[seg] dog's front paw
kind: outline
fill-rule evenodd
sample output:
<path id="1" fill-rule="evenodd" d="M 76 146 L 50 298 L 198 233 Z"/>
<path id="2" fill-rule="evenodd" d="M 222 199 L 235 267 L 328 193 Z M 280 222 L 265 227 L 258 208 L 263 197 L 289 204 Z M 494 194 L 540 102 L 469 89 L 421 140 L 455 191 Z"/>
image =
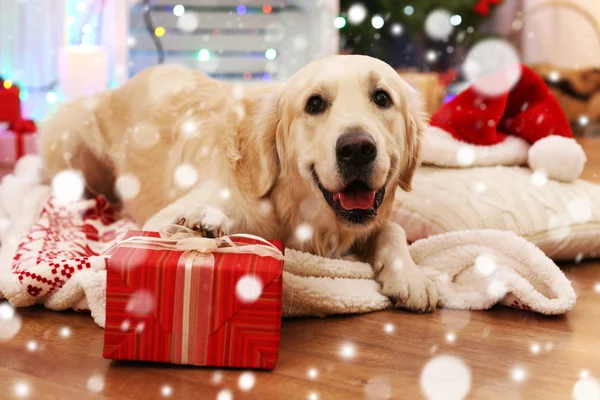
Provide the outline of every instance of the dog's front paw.
<path id="1" fill-rule="evenodd" d="M 194 234 L 210 238 L 220 237 L 229 234 L 231 227 L 231 221 L 224 213 L 212 206 L 207 204 L 203 204 L 193 209 L 179 213 L 171 224 L 165 227 L 161 232 L 164 235 L 169 236 Z"/>
<path id="2" fill-rule="evenodd" d="M 382 286 L 381 293 L 391 298 L 397 308 L 403 308 L 418 312 L 431 312 L 436 309 L 438 298 L 438 293 L 434 283 L 423 274 L 416 265 L 390 265 L 383 267 L 378 278 Z"/>

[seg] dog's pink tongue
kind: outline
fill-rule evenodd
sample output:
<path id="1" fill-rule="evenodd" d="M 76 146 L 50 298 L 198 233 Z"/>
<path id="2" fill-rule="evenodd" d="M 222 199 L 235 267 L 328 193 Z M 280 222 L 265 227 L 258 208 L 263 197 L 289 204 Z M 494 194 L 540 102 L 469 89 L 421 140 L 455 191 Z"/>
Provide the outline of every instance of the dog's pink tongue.
<path id="1" fill-rule="evenodd" d="M 346 193 L 342 192 L 335 195 L 333 199 L 339 198 L 341 205 L 345 210 L 360 209 L 362 210 L 372 208 L 376 191 L 363 191 L 361 192 L 350 192 Z"/>

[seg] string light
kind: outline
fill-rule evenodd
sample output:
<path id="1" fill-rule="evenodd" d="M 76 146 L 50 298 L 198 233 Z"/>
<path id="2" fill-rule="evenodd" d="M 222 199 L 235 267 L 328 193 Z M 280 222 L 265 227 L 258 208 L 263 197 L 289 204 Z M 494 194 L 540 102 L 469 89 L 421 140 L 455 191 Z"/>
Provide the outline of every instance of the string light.
<path id="1" fill-rule="evenodd" d="M 201 49 L 198 53 L 197 55 L 197 59 L 202 62 L 205 62 L 209 60 L 210 58 L 210 54 L 209 50 L 205 49 Z"/>
<path id="2" fill-rule="evenodd" d="M 87 8 L 87 3 L 85 1 L 81 1 L 77 3 L 76 8 L 79 12 L 84 12 Z"/>
<path id="3" fill-rule="evenodd" d="M 160 26 L 155 29 L 155 35 L 158 37 L 162 37 L 165 33 L 165 28 L 161 26 Z"/>
<path id="4" fill-rule="evenodd" d="M 267 4 L 266 6 L 265 4 L 262 8 L 263 13 L 268 14 L 272 12 L 272 6 Z"/>
<path id="5" fill-rule="evenodd" d="M 5 80 L 3 84 L 3 85 L 5 89 L 9 89 L 13 86 L 13 82 L 10 80 Z"/>
<path id="6" fill-rule="evenodd" d="M 51 91 L 46 94 L 46 101 L 50 104 L 54 104 L 57 100 L 57 95 L 53 92 Z"/>
<path id="7" fill-rule="evenodd" d="M 376 15 L 372 17 L 371 22 L 372 26 L 376 29 L 379 29 L 383 27 L 384 23 L 384 19 L 379 15 Z"/>
<path id="8" fill-rule="evenodd" d="M 414 9 L 413 7 L 409 5 L 404 8 L 404 11 L 405 15 L 409 15 L 407 16 L 413 15 L 414 11 Z"/>
<path id="9" fill-rule="evenodd" d="M 277 56 L 277 51 L 274 49 L 270 48 L 265 51 L 265 58 L 269 60 L 274 60 Z"/>
<path id="10" fill-rule="evenodd" d="M 247 11 L 247 9 L 245 5 L 239 5 L 236 7 L 236 11 L 238 15 L 245 15 Z"/>
<path id="11" fill-rule="evenodd" d="M 174 15 L 178 17 L 182 16 L 185 12 L 185 7 L 182 5 L 176 5 L 173 9 L 173 11 Z"/>
<path id="12" fill-rule="evenodd" d="M 344 28 L 346 24 L 346 22 L 345 18 L 339 16 L 335 18 L 333 22 L 335 28 L 340 29 Z"/>

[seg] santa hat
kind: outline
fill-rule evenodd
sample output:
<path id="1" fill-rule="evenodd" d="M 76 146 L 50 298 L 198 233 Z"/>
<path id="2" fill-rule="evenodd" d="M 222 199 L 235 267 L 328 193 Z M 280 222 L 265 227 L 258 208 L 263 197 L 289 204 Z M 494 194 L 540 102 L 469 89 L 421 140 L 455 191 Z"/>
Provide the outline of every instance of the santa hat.
<path id="1" fill-rule="evenodd" d="M 540 76 L 527 67 L 522 65 L 519 80 L 511 90 L 494 96 L 486 95 L 477 91 L 476 85 L 472 85 L 438 110 L 431 118 L 431 122 L 424 135 L 422 156 L 424 163 L 445 167 L 462 167 L 504 165 L 521 165 L 528 164 L 532 170 L 543 172 L 550 178 L 562 181 L 573 181 L 581 175 L 586 159 L 584 151 L 574 139 L 569 123 L 556 100 Z"/>

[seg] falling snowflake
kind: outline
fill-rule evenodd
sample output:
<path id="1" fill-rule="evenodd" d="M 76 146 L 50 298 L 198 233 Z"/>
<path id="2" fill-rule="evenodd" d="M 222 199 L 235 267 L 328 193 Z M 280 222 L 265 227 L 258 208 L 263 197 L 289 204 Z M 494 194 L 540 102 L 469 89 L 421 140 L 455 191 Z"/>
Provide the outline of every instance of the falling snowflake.
<path id="1" fill-rule="evenodd" d="M 449 343 L 454 343 L 456 339 L 456 334 L 453 332 L 448 332 L 446 335 L 446 341 Z"/>
<path id="2" fill-rule="evenodd" d="M 66 326 L 65 326 L 60 329 L 59 333 L 62 338 L 66 338 L 70 337 L 72 332 L 70 328 Z"/>
<path id="3" fill-rule="evenodd" d="M 437 52 L 433 50 L 430 50 L 426 52 L 426 60 L 431 63 L 432 63 L 436 61 L 438 57 Z"/>
<path id="4" fill-rule="evenodd" d="M 395 330 L 395 326 L 391 323 L 386 323 L 384 326 L 384 332 L 390 334 L 394 332 Z"/>
<path id="5" fill-rule="evenodd" d="M 199 129 L 198 131 L 199 125 L 198 121 L 192 118 L 190 118 L 180 124 L 179 129 L 180 134 L 184 137 L 186 138 L 190 138 L 198 135 L 199 131 Z"/>
<path id="6" fill-rule="evenodd" d="M 172 395 L 173 391 L 172 387 L 169 385 L 163 385 L 161 388 L 161 395 L 164 397 L 169 397 Z"/>
<path id="7" fill-rule="evenodd" d="M 220 193 L 220 197 L 224 200 L 229 200 L 231 196 L 231 190 L 227 188 L 223 188 Z"/>
<path id="8" fill-rule="evenodd" d="M 356 25 L 361 24 L 365 19 L 367 15 L 367 10 L 363 4 L 357 3 L 354 4 L 348 9 L 347 14 L 348 20 L 351 24 Z"/>
<path id="9" fill-rule="evenodd" d="M 9 218 L 0 218 L 0 234 L 6 231 L 10 227 L 11 223 Z"/>
<path id="10" fill-rule="evenodd" d="M 236 285 L 236 295 L 238 299 L 244 303 L 250 303 L 255 301 L 261 296 L 263 288 L 263 284 L 259 278 L 253 275 L 245 275 L 239 279 Z"/>
<path id="11" fill-rule="evenodd" d="M 188 12 L 182 15 L 177 19 L 176 24 L 177 28 L 182 31 L 188 33 L 194 32 L 197 28 L 199 24 L 199 19 L 197 14 Z"/>
<path id="12" fill-rule="evenodd" d="M 582 252 L 578 252 L 574 260 L 576 264 L 580 264 L 582 261 L 584 257 L 584 254 Z"/>
<path id="13" fill-rule="evenodd" d="M 510 378 L 514 381 L 519 383 L 524 382 L 527 378 L 527 372 L 523 367 L 519 366 L 515 367 L 510 370 Z"/>
<path id="14" fill-rule="evenodd" d="M 135 329 L 135 332 L 139 334 L 143 332 L 145 328 L 145 323 L 143 322 L 139 322 L 141 323 L 138 323 Z"/>
<path id="15" fill-rule="evenodd" d="M 444 9 L 437 9 L 430 12 L 427 17 L 425 21 L 425 29 L 426 33 L 431 39 L 438 40 L 443 40 L 447 39 L 452 32 L 454 28 L 451 22 L 452 17 L 451 13 Z"/>
<path id="16" fill-rule="evenodd" d="M 476 258 L 475 263 L 475 270 L 479 275 L 484 277 L 488 277 L 492 275 L 496 269 L 496 263 L 492 257 L 488 255 L 481 255 Z"/>
<path id="17" fill-rule="evenodd" d="M 53 195 L 57 204 L 65 205 L 80 200 L 84 192 L 84 187 L 85 187 L 83 175 L 80 171 L 70 170 L 64 170 L 56 175 L 53 179 L 52 184 Z"/>
<path id="18" fill-rule="evenodd" d="M 499 39 L 485 39 L 480 41 L 471 48 L 465 59 L 463 66 L 463 72 L 468 80 L 473 83 L 475 90 L 485 95 L 494 96 L 508 92 L 517 82 L 520 78 L 521 72 L 519 56 L 513 47 L 509 42 Z"/>
<path id="19" fill-rule="evenodd" d="M 307 372 L 307 377 L 308 375 L 309 379 L 313 379 L 313 380 L 317 378 L 318 376 L 318 370 L 315 368 L 309 368 Z"/>
<path id="20" fill-rule="evenodd" d="M 471 387 L 471 372 L 468 366 L 458 357 L 447 355 L 439 355 L 428 361 L 421 372 L 420 381 L 421 390 L 428 400 L 455 400 L 464 399 L 469 392 Z"/>
<path id="21" fill-rule="evenodd" d="M 404 28 L 402 24 L 398 23 L 395 23 L 391 25 L 390 29 L 390 33 L 394 36 L 400 36 L 404 32 Z"/>
<path id="22" fill-rule="evenodd" d="M 101 375 L 93 375 L 88 379 L 87 384 L 87 389 L 90 391 L 97 393 L 101 392 L 104 388 L 104 377 Z"/>
<path id="23" fill-rule="evenodd" d="M 600 294 L 600 282 L 597 282 L 594 286 L 594 291 L 599 294 Z"/>
<path id="24" fill-rule="evenodd" d="M 310 240 L 313 234 L 313 229 L 310 225 L 306 224 L 300 224 L 296 230 L 295 233 L 296 238 L 300 241 L 303 242 Z"/>
<path id="25" fill-rule="evenodd" d="M 506 286 L 502 282 L 495 280 L 488 285 L 487 291 L 490 296 L 499 300 L 505 297 L 507 290 Z"/>
<path id="26" fill-rule="evenodd" d="M 582 379 L 588 379 L 590 377 L 590 373 L 589 370 L 585 369 L 584 369 L 580 371 L 579 378 Z"/>
<path id="27" fill-rule="evenodd" d="M 589 117 L 585 115 L 581 115 L 578 119 L 578 123 L 582 126 L 585 126 L 589 124 Z"/>
<path id="28" fill-rule="evenodd" d="M 544 350 L 547 352 L 551 351 L 553 348 L 553 344 L 550 342 L 546 342 L 544 346 Z"/>
<path id="29" fill-rule="evenodd" d="M 317 400 L 319 399 L 319 395 L 315 392 L 310 392 L 307 398 L 309 400 Z"/>
<path id="30" fill-rule="evenodd" d="M 390 385 L 384 378 L 376 377 L 368 380 L 364 387 L 364 393 L 366 398 L 370 400 L 385 400 L 391 398 L 392 391 Z"/>
<path id="31" fill-rule="evenodd" d="M 469 146 L 461 146 L 458 150 L 456 155 L 456 159 L 459 165 L 463 167 L 471 166 L 474 162 L 475 160 L 475 153 L 474 149 Z"/>
<path id="32" fill-rule="evenodd" d="M 532 354 L 539 354 L 541 350 L 541 345 L 538 343 L 532 343 L 530 347 L 530 350 Z"/>
<path id="33" fill-rule="evenodd" d="M 23 382 L 19 382 L 14 385 L 13 389 L 13 393 L 18 397 L 22 397 L 23 398 L 29 396 L 30 392 L 31 392 L 30 387 L 27 383 Z"/>
<path id="34" fill-rule="evenodd" d="M 138 290 L 131 295 L 125 308 L 125 312 L 139 316 L 144 316 L 150 314 L 154 310 L 155 306 L 155 300 L 153 295 L 149 291 L 143 290 Z"/>
<path id="35" fill-rule="evenodd" d="M 306 49 L 308 45 L 308 41 L 306 37 L 302 35 L 297 35 L 293 40 L 293 46 L 296 51 L 302 51 Z"/>
<path id="36" fill-rule="evenodd" d="M 115 184 L 116 190 L 119 196 L 123 200 L 129 200 L 135 198 L 138 194 L 140 190 L 140 182 L 138 178 L 130 174 L 123 174 L 118 177 Z"/>
<path id="37" fill-rule="evenodd" d="M 198 178 L 198 174 L 195 168 L 188 164 L 182 164 L 177 167 L 174 174 L 174 178 L 177 185 L 182 188 L 188 188 L 195 184 Z"/>
<path id="38" fill-rule="evenodd" d="M 591 205 L 589 201 L 585 199 L 576 199 L 568 203 L 567 208 L 568 213 L 572 221 L 577 224 L 582 224 L 587 222 L 591 219 L 592 215 Z"/>
<path id="39" fill-rule="evenodd" d="M 14 308 L 7 302 L 0 303 L 0 342 L 9 340 L 13 338 L 20 330 L 22 323 L 21 319 L 15 312 Z"/>
<path id="40" fill-rule="evenodd" d="M 121 324 L 120 329 L 123 332 L 125 332 L 129 330 L 130 326 L 130 320 L 128 319 L 124 319 Z"/>
<path id="41" fill-rule="evenodd" d="M 541 187 L 545 185 L 548 181 L 548 177 L 546 172 L 541 170 L 537 170 L 535 171 L 534 171 L 531 177 L 531 181 L 534 186 Z"/>
<path id="42" fill-rule="evenodd" d="M 223 375 L 222 371 L 215 371 L 212 376 L 211 379 L 212 383 L 215 385 L 217 385 L 221 383 L 223 379 Z"/>
<path id="43" fill-rule="evenodd" d="M 588 377 L 580 379 L 575 385 L 572 392 L 572 396 L 573 400 L 595 400 L 600 399 L 600 384 L 597 379 Z"/>
<path id="44" fill-rule="evenodd" d="M 487 188 L 486 184 L 482 182 L 479 182 L 475 184 L 473 189 L 475 193 L 479 194 L 484 193 L 487 189 Z"/>
<path id="45" fill-rule="evenodd" d="M 31 340 L 27 342 L 26 347 L 28 351 L 32 352 L 37 350 L 38 349 L 38 345 L 36 341 L 32 340 Z"/>
<path id="46" fill-rule="evenodd" d="M 217 395 L 217 396 L 216 400 L 232 400 L 233 398 L 233 394 L 231 390 L 227 389 L 222 389 Z"/>
<path id="47" fill-rule="evenodd" d="M 354 344 L 350 343 L 344 343 L 340 348 L 340 356 L 346 359 L 351 359 L 355 357 L 356 353 L 356 347 Z"/>
<path id="48" fill-rule="evenodd" d="M 238 380 L 238 386 L 241 390 L 245 391 L 249 391 L 250 390 L 254 387 L 255 383 L 255 377 L 253 373 L 251 372 L 245 372 L 240 375 L 240 376 Z"/>
<path id="49" fill-rule="evenodd" d="M 267 199 L 262 199 L 264 200 L 260 200 L 258 205 L 258 209 L 261 214 L 268 214 L 272 212 L 273 208 L 271 201 Z"/>

